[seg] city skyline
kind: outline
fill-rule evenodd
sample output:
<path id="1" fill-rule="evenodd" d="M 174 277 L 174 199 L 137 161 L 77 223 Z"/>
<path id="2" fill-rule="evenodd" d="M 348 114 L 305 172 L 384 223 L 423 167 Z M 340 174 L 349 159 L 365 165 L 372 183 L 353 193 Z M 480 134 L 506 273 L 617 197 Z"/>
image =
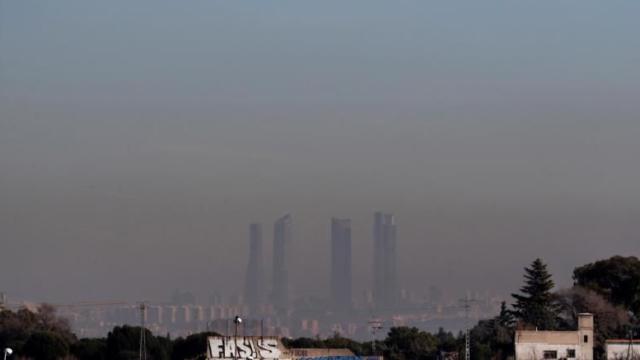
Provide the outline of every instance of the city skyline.
<path id="1" fill-rule="evenodd" d="M 373 282 L 370 290 L 373 295 L 373 302 L 379 309 L 392 308 L 399 295 L 396 277 L 396 240 L 397 228 L 393 214 L 376 211 L 373 215 L 373 223 L 371 235 L 373 240 Z M 329 243 L 331 254 L 330 263 L 327 269 L 329 273 L 329 298 L 333 309 L 343 311 L 350 309 L 353 301 L 352 276 L 352 242 L 351 219 L 331 217 L 330 222 Z M 291 295 L 288 283 L 288 276 L 290 269 L 287 253 L 291 246 L 291 215 L 287 214 L 275 221 L 274 226 L 272 267 L 271 300 L 276 307 L 282 308 Z M 249 228 L 249 242 L 245 281 L 245 303 L 255 310 L 259 305 L 267 303 L 262 296 L 264 285 L 262 278 L 263 274 L 262 227 L 260 223 L 250 223 Z M 284 295 L 277 294 L 284 289 Z"/>
<path id="2" fill-rule="evenodd" d="M 396 254 L 397 238 L 396 240 L 397 229 L 395 223 L 395 217 L 391 214 L 380 212 L 374 213 L 373 230 L 373 245 L 374 249 L 373 264 L 373 296 L 376 307 L 384 309 L 393 308 L 396 304 L 398 295 Z"/>
<path id="3" fill-rule="evenodd" d="M 640 198 L 640 167 L 636 166 L 640 133 L 637 28 L 638 2 L 605 3 L 601 1 L 508 3 L 496 1 L 439 3 L 412 1 L 403 4 L 325 1 L 315 3 L 291 2 L 277 6 L 263 2 L 198 1 L 189 5 L 157 1 L 93 3 L 64 0 L 60 2 L 2 2 L 0 16 L 0 290 L 13 297 L 61 303 L 118 298 L 163 300 L 177 286 L 204 300 L 213 292 L 241 296 L 245 289 L 248 222 L 263 223 L 263 257 L 272 258 L 272 222 L 287 212 L 295 215 L 288 254 L 287 289 L 303 298 L 327 297 L 330 256 L 328 218 L 351 218 L 353 294 L 359 300 L 374 284 L 371 213 L 380 209 L 395 215 L 399 231 L 395 250 L 397 291 L 419 292 L 433 285 L 449 293 L 487 290 L 502 294 L 518 286 L 520 269 L 533 257 L 545 258 L 560 287 L 572 286 L 571 270 L 577 265 L 616 254 L 636 255 Z M 273 267 L 265 264 L 266 283 L 271 283 Z M 273 289 L 268 285 L 264 296 L 271 299 Z"/>
<path id="4" fill-rule="evenodd" d="M 273 247 L 273 261 L 272 284 L 272 302 L 277 312 L 286 314 L 289 308 L 290 300 L 289 268 L 291 260 L 290 250 L 292 245 L 292 220 L 291 215 L 287 214 L 277 220 L 274 224 Z"/>
<path id="5" fill-rule="evenodd" d="M 342 313 L 347 312 L 351 309 L 353 300 L 352 295 L 352 260 L 351 219 L 345 219 L 331 218 L 331 234 L 330 238 L 331 254 L 331 262 L 330 266 L 331 278 L 330 290 L 331 298 L 331 305 L 334 311 Z"/>
<path id="6" fill-rule="evenodd" d="M 0 0 L 0 345 L 6 359 L 287 359 L 291 360 L 364 359 L 495 360 L 632 358 L 640 322 L 640 101 L 639 0 L 503 1 L 264 1 L 4 1 Z"/>
<path id="7" fill-rule="evenodd" d="M 256 311 L 260 305 L 264 303 L 265 299 L 265 284 L 266 279 L 264 275 L 265 270 L 264 263 L 263 250 L 262 225 L 258 223 L 253 223 L 249 225 L 249 254 L 247 264 L 245 283 L 245 301 L 249 307 L 251 312 Z"/>

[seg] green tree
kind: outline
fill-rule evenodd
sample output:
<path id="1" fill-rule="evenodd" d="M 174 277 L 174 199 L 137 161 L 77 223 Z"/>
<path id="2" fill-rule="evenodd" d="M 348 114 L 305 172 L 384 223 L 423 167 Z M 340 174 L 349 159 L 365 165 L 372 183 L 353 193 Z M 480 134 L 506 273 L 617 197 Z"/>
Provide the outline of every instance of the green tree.
<path id="1" fill-rule="evenodd" d="M 33 332 L 24 346 L 22 352 L 28 357 L 39 360 L 56 360 L 64 357 L 69 354 L 69 343 L 59 334 L 52 332 Z"/>
<path id="2" fill-rule="evenodd" d="M 324 344 L 326 348 L 345 348 L 350 350 L 354 353 L 359 355 L 364 352 L 370 350 L 364 348 L 363 344 L 353 340 L 343 337 L 336 333 L 333 337 L 328 338 L 324 340 Z"/>
<path id="3" fill-rule="evenodd" d="M 459 339 L 457 339 L 455 335 L 450 332 L 445 331 L 441 326 L 435 335 L 438 345 L 438 352 L 453 352 L 458 351 L 459 343 Z"/>
<path id="4" fill-rule="evenodd" d="M 560 327 L 564 329 L 575 329 L 578 325 L 578 314 L 583 313 L 590 313 L 594 315 L 594 342 L 596 354 L 600 355 L 604 354 L 604 345 L 606 339 L 617 338 L 623 338 L 627 336 L 627 330 L 631 320 L 627 311 L 621 306 L 614 305 L 609 302 L 601 295 L 592 290 L 584 288 L 575 285 L 573 288 L 560 291 L 555 294 L 555 300 L 560 311 Z"/>
<path id="5" fill-rule="evenodd" d="M 386 349 L 384 355 L 385 359 L 394 360 L 418 360 L 433 359 L 436 355 L 438 348 L 438 341 L 436 337 L 429 333 L 420 330 L 414 327 L 395 327 L 390 329 L 389 333 L 384 342 Z"/>
<path id="6" fill-rule="evenodd" d="M 514 319 L 513 314 L 512 312 L 508 310 L 507 306 L 505 301 L 502 301 L 501 304 L 500 312 L 497 318 L 498 323 L 503 326 L 508 328 L 513 327 L 514 323 Z"/>
<path id="7" fill-rule="evenodd" d="M 526 325 L 533 326 L 542 330 L 548 330 L 552 329 L 556 326 L 557 310 L 554 305 L 551 291 L 554 286 L 551 274 L 547 271 L 547 266 L 538 258 L 531 263 L 530 267 L 526 268 L 524 276 L 525 282 L 524 286 L 520 290 L 521 294 L 511 294 L 516 301 L 513 312 L 517 319 Z"/>
<path id="8" fill-rule="evenodd" d="M 82 339 L 77 342 L 71 346 L 71 354 L 79 360 L 107 360 L 107 348 L 106 339 L 102 338 L 97 338 L 95 339 Z"/>
<path id="9" fill-rule="evenodd" d="M 171 359 L 175 360 L 192 359 L 203 359 L 206 357 L 207 349 L 207 340 L 209 336 L 221 336 L 214 332 L 204 332 L 190 335 L 185 338 L 179 338 L 174 341 L 171 354 Z"/>
<path id="10" fill-rule="evenodd" d="M 499 315 L 491 319 L 479 321 L 477 325 L 471 330 L 471 356 L 472 360 L 498 359 L 506 359 L 513 356 L 513 342 L 514 336 L 513 319 L 504 302 L 501 304 L 501 311 Z"/>
<path id="11" fill-rule="evenodd" d="M 47 305 L 42 305 L 35 311 L 24 308 L 17 311 L 4 310 L 0 311 L 0 345 L 7 347 L 11 347 L 15 352 L 14 357 L 18 358 L 25 355 L 26 346 L 27 342 L 31 339 L 30 346 L 38 345 L 35 341 L 39 340 L 44 340 L 42 333 L 51 335 L 55 335 L 56 339 L 60 339 L 68 346 L 76 341 L 75 335 L 71 332 L 69 324 L 67 320 L 56 316 L 54 307 Z M 38 336 L 31 338 L 36 332 Z"/>
<path id="12" fill-rule="evenodd" d="M 115 360 L 134 360 L 138 358 L 139 354 L 139 346 L 140 342 L 141 328 L 125 325 L 121 327 L 116 327 L 107 335 L 107 351 L 108 359 Z M 152 333 L 147 329 L 145 329 L 146 349 L 147 353 L 152 360 L 169 360 L 170 349 L 168 348 L 166 342 L 159 338 L 154 337 Z"/>
<path id="13" fill-rule="evenodd" d="M 640 260 L 636 257 L 630 257 L 614 256 L 609 259 L 597 261 L 574 269 L 573 276 L 575 285 L 591 289 L 604 296 L 607 300 L 616 305 L 621 305 L 633 311 L 637 316 L 640 315 Z"/>

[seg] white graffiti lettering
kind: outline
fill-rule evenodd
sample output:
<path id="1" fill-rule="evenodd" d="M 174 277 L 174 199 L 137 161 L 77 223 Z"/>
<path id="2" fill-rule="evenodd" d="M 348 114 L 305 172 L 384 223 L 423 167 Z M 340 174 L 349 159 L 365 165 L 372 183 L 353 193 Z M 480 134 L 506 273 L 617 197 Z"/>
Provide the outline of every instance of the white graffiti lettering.
<path id="1" fill-rule="evenodd" d="M 273 338 L 267 338 L 263 339 L 258 337 L 210 337 L 208 340 L 209 350 L 208 359 L 220 359 L 279 359 L 281 355 L 278 344 L 278 340 Z"/>

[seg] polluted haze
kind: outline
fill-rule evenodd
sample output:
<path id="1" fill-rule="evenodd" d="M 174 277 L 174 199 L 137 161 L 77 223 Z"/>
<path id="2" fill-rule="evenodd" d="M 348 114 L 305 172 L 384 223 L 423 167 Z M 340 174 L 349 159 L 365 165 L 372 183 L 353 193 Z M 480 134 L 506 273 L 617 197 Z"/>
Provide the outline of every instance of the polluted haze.
<path id="1" fill-rule="evenodd" d="M 214 289 L 227 294 L 242 292 L 248 249 L 248 223 L 263 222 L 268 260 L 274 219 L 291 212 L 294 226 L 292 285 L 296 294 L 326 296 L 329 285 L 329 218 L 352 218 L 355 296 L 371 286 L 372 216 L 377 209 L 397 215 L 400 287 L 420 291 L 436 284 L 454 295 L 469 290 L 507 293 L 518 288 L 523 267 L 538 255 L 548 262 L 558 285 L 567 286 L 574 266 L 613 254 L 638 255 L 640 200 L 640 104 L 640 43 L 637 20 L 640 2 L 567 1 L 563 2 L 298 1 L 91 2 L 77 0 L 49 2 L 4 1 L 0 10 L 0 285 L 10 296 L 52 301 L 99 299 L 166 299 L 175 288 L 192 291 L 202 300 Z"/>

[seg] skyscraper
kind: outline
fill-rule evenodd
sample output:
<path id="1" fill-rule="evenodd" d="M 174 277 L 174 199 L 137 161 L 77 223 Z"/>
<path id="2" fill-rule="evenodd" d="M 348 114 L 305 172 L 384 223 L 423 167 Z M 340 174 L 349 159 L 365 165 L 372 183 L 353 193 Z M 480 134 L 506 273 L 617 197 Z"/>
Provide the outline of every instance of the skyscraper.
<path id="1" fill-rule="evenodd" d="M 331 222 L 331 293 L 333 306 L 335 310 L 350 310 L 352 303 L 352 270 L 351 255 L 352 251 L 351 232 L 351 221 L 348 219 L 339 219 L 333 218 Z"/>
<path id="2" fill-rule="evenodd" d="M 291 216 L 287 214 L 276 221 L 274 225 L 273 256 L 273 289 L 272 298 L 275 309 L 279 312 L 286 312 L 289 305 L 289 281 L 288 276 L 289 258 L 289 254 L 292 238 L 292 225 Z"/>
<path id="3" fill-rule="evenodd" d="M 264 299 L 264 280 L 263 276 L 264 272 L 263 255 L 262 228 L 262 224 L 254 223 L 249 225 L 249 263 L 248 261 L 245 283 L 245 300 L 251 311 L 255 311 L 259 305 L 263 303 Z"/>
<path id="4" fill-rule="evenodd" d="M 396 304 L 397 296 L 396 243 L 396 229 L 395 220 L 393 215 L 380 212 L 375 212 L 374 217 L 373 234 L 374 250 L 373 273 L 374 274 L 373 289 L 374 301 L 377 308 L 391 308 Z"/>

